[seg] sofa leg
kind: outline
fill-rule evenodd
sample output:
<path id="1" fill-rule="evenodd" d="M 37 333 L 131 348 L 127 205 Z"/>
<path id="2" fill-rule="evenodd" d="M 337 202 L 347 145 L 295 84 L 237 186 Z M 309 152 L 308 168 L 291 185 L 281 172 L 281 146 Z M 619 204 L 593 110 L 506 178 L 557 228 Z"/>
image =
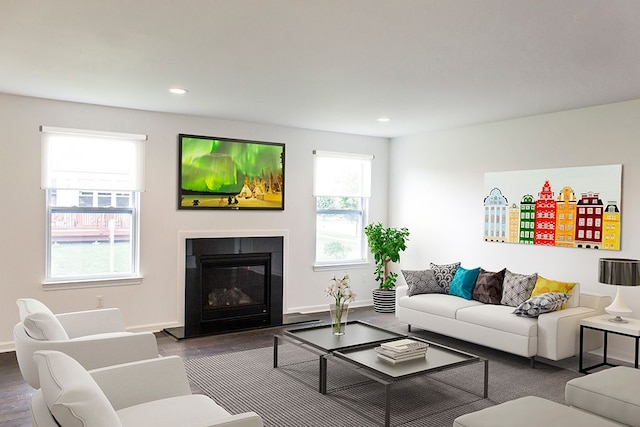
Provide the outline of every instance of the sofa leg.
<path id="1" fill-rule="evenodd" d="M 408 332 L 411 332 L 411 326 L 412 325 L 408 324 Z"/>
<path id="2" fill-rule="evenodd" d="M 535 356 L 531 356 L 533 357 L 530 357 L 530 367 L 533 369 L 535 369 Z"/>

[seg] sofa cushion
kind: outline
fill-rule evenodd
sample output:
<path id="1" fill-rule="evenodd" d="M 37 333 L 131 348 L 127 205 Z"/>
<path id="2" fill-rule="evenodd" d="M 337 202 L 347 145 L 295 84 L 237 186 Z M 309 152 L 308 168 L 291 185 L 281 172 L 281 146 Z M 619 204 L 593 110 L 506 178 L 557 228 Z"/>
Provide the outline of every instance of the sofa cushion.
<path id="1" fill-rule="evenodd" d="M 617 366 L 568 381 L 565 388 L 565 397 L 567 404 L 629 426 L 640 426 L 640 397 L 639 393 L 640 381 L 640 370 L 625 366 Z"/>
<path id="2" fill-rule="evenodd" d="M 570 295 L 576 283 L 568 282 L 563 282 L 547 279 L 539 275 L 538 275 L 536 280 L 536 284 L 531 294 L 531 298 L 532 297 L 546 293 L 552 292 L 556 292 L 565 294 Z M 566 307 L 565 303 L 562 308 Z"/>
<path id="3" fill-rule="evenodd" d="M 462 267 L 458 267 L 450 285 L 449 294 L 461 297 L 471 301 L 476 281 L 480 268 L 468 269 Z"/>
<path id="4" fill-rule="evenodd" d="M 565 304 L 566 307 L 562 307 L 565 308 L 569 308 L 576 307 L 580 306 L 580 283 L 576 282 L 570 294 L 569 293 L 570 297 L 569 299 Z"/>
<path id="5" fill-rule="evenodd" d="M 32 338 L 38 340 L 68 340 L 69 338 L 64 328 L 55 315 L 49 312 L 36 312 L 25 316 L 23 322 L 23 326 L 27 334 Z"/>
<path id="6" fill-rule="evenodd" d="M 533 297 L 519 305 L 513 312 L 513 314 L 526 317 L 537 317 L 541 314 L 559 310 L 563 304 L 569 299 L 569 295 L 557 292 L 549 292 Z"/>
<path id="7" fill-rule="evenodd" d="M 438 283 L 433 270 L 428 269 L 420 271 L 402 270 L 401 271 L 409 287 L 407 291 L 407 295 L 410 296 L 421 294 L 436 293 L 445 293 L 445 290 Z"/>
<path id="8" fill-rule="evenodd" d="M 504 277 L 506 269 L 503 269 L 498 272 L 487 271 L 481 268 L 478 275 L 473 292 L 472 298 L 482 303 L 495 304 L 500 304 L 501 302 Z"/>
<path id="9" fill-rule="evenodd" d="M 537 277 L 537 273 L 535 273 L 528 275 L 513 273 L 506 268 L 503 286 L 503 292 L 501 300 L 501 304 L 509 306 L 516 307 L 525 301 L 530 298 L 532 292 L 536 282 Z"/>
<path id="10" fill-rule="evenodd" d="M 493 330 L 506 332 L 517 335 L 528 337 L 537 337 L 537 320 L 529 318 L 514 316 L 512 313 L 513 307 L 498 305 L 485 304 L 479 303 L 477 306 L 469 307 L 459 310 L 456 315 L 456 319 L 460 321 L 488 328 Z"/>
<path id="11" fill-rule="evenodd" d="M 468 300 L 459 297 L 446 294 L 424 294 L 422 295 L 415 295 L 411 297 L 403 297 L 398 300 L 399 305 L 404 308 L 425 312 L 435 315 L 455 319 L 456 314 L 459 310 L 483 304 L 474 300 Z"/>
<path id="12" fill-rule="evenodd" d="M 448 293 L 450 284 L 453 279 L 454 275 L 461 263 L 457 262 L 455 263 L 441 265 L 430 263 L 430 268 L 433 270 L 439 285 Z"/>
<path id="13" fill-rule="evenodd" d="M 53 416 L 60 425 L 67 427 L 83 427 L 87 426 L 100 427 L 116 427 L 121 426 L 118 416 L 110 403 L 91 375 L 75 360 L 66 354 L 56 351 L 47 350 L 34 352 L 34 359 L 37 365 L 40 379 L 40 385 L 46 404 Z"/>
<path id="14" fill-rule="evenodd" d="M 515 427 L 534 426 L 557 427 L 577 426 L 584 427 L 621 427 L 612 422 L 565 405 L 535 396 L 525 396 L 493 406 L 459 416 L 453 421 L 453 427 Z"/>
<path id="15" fill-rule="evenodd" d="M 153 401 L 132 406 L 122 409 L 117 412 L 123 427 L 137 427 L 142 426 L 165 427 L 199 425 L 206 426 L 217 425 L 216 421 L 221 422 L 231 414 L 208 397 L 203 395 L 185 395 Z"/>

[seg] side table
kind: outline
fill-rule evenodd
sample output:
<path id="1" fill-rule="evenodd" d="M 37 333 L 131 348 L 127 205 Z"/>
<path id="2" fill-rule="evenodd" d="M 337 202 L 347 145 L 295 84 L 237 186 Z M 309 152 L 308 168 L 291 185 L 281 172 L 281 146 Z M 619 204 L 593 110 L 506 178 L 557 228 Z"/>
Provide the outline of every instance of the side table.
<path id="1" fill-rule="evenodd" d="M 635 356 L 634 367 L 638 368 L 639 363 L 640 319 L 625 318 L 629 323 L 618 323 L 609 321 L 612 316 L 608 314 L 601 315 L 582 319 L 580 323 L 580 341 L 579 364 L 579 373 L 589 373 L 590 370 L 603 366 L 616 366 L 607 361 L 608 339 L 608 333 L 630 337 L 635 340 Z M 583 355 L 584 333 L 585 328 L 603 332 L 604 336 L 603 358 L 602 362 L 588 367 L 583 367 Z"/>

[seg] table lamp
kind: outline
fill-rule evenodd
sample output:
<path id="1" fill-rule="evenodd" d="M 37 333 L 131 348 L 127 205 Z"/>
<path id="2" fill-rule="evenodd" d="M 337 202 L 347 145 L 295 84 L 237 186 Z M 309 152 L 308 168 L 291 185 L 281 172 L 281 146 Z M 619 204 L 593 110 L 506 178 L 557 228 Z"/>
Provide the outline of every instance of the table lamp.
<path id="1" fill-rule="evenodd" d="M 606 313 L 616 316 L 608 321 L 620 323 L 629 323 L 620 316 L 628 315 L 633 312 L 624 302 L 620 290 L 622 286 L 640 286 L 640 260 L 633 259 L 613 258 L 599 258 L 599 282 L 605 284 L 613 285 L 617 286 L 616 295 L 612 304 L 605 308 Z"/>

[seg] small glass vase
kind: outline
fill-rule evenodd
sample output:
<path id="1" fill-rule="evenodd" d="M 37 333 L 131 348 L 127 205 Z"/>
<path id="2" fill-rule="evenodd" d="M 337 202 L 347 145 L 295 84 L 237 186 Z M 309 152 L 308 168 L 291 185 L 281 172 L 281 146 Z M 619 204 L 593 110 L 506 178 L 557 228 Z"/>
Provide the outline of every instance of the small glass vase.
<path id="1" fill-rule="evenodd" d="M 341 336 L 345 334 L 347 322 L 349 305 L 348 303 L 333 303 L 328 306 L 330 306 L 330 310 L 332 331 L 333 335 Z"/>

